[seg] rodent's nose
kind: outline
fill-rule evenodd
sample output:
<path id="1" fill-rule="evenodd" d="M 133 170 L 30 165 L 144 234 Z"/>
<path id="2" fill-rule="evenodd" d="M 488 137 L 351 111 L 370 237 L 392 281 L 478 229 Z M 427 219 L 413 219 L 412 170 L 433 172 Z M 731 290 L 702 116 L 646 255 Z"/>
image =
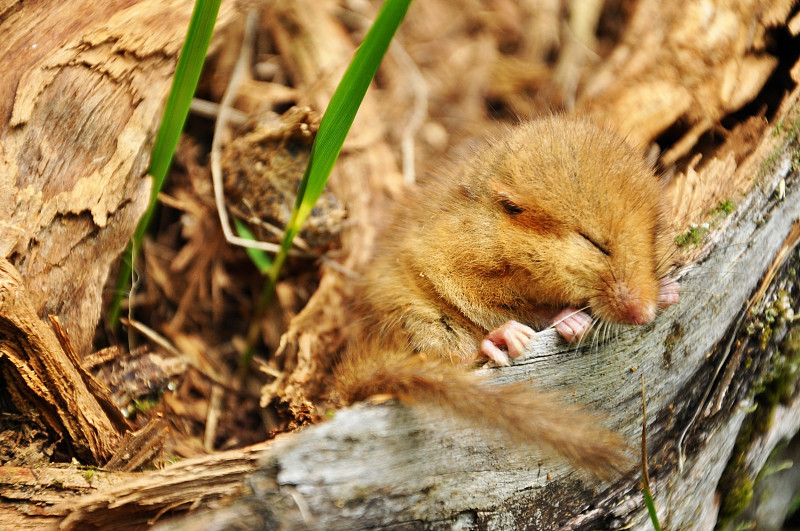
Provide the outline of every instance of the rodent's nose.
<path id="1" fill-rule="evenodd" d="M 628 324 L 641 325 L 649 323 L 655 318 L 656 312 L 656 303 L 653 301 L 644 301 L 636 290 L 630 289 L 625 286 L 619 286 L 618 291 L 616 295 L 617 305 L 619 312 L 619 317 L 621 321 Z"/>
<path id="2" fill-rule="evenodd" d="M 655 304 L 638 304 L 633 302 L 624 306 L 624 318 L 626 322 L 636 325 L 641 325 L 649 323 L 655 318 Z"/>

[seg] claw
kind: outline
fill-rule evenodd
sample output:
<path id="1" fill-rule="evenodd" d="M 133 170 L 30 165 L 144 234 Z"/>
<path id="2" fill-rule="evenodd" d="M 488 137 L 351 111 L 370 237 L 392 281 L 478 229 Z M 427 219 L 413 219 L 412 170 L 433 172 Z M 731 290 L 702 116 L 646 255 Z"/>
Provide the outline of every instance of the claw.
<path id="1" fill-rule="evenodd" d="M 481 343 L 481 353 L 485 355 L 499 365 L 505 366 L 509 365 L 509 358 L 516 358 L 522 356 L 530 346 L 532 339 L 536 338 L 536 332 L 531 328 L 518 322 L 512 320 L 507 322 L 498 328 L 490 332 Z M 500 347 L 506 347 L 507 352 L 503 351 Z"/>
<path id="2" fill-rule="evenodd" d="M 567 342 L 574 342 L 580 339 L 589 330 L 592 320 L 591 316 L 584 312 L 573 308 L 566 308 L 552 318 L 554 328 Z"/>
<path id="3" fill-rule="evenodd" d="M 666 277 L 660 280 L 659 285 L 658 307 L 663 309 L 678 302 L 679 298 L 680 286 L 676 280 Z"/>

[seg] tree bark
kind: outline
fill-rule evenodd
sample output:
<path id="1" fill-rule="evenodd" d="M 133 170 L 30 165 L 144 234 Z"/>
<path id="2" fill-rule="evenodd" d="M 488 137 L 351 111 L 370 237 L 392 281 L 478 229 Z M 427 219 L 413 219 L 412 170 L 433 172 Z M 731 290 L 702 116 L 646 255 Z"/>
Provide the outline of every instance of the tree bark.
<path id="1" fill-rule="evenodd" d="M 113 264 L 127 244 L 150 196 L 150 180 L 146 175 L 150 150 L 194 3 L 187 0 L 165 2 L 114 0 L 100 4 L 89 2 L 4 2 L 0 8 L 0 69 L 4 77 L 0 87 L 0 321 L 0 372 L 4 400 L 9 398 L 30 427 L 45 431 L 63 456 L 96 466 L 107 462 L 118 449 L 123 433 L 130 428 L 104 387 L 79 366 L 81 357 L 90 351 L 102 307 L 102 290 Z M 19 528 L 21 522 L 6 508 L 0 509 L 0 527 Z M 233 6 L 223 7 L 219 25 L 232 19 Z M 3 493 L 14 491 L 16 500 L 24 499 L 23 489 L 3 489 Z"/>

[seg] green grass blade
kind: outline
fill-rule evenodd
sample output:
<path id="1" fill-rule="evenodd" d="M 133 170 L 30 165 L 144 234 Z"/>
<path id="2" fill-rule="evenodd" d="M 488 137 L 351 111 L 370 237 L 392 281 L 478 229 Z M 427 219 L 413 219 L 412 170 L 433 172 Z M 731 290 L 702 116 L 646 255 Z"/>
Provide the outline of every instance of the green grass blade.
<path id="1" fill-rule="evenodd" d="M 645 502 L 654 530 L 655 531 L 661 531 L 661 527 L 658 518 L 657 513 L 653 499 L 648 485 L 644 483 L 644 498 Z M 646 480 L 645 478 L 642 479 Z"/>
<path id="2" fill-rule="evenodd" d="M 194 8 L 185 39 L 178 61 L 171 89 L 153 148 L 150 167 L 148 173 L 153 177 L 153 186 L 149 206 L 139 223 L 121 261 L 112 305 L 109 311 L 109 322 L 111 327 L 116 327 L 120 314 L 121 301 L 128 289 L 133 262 L 140 249 L 146 231 L 153 216 L 157 197 L 163 185 L 188 114 L 205 59 L 220 6 L 221 0 L 197 0 Z"/>
<path id="3" fill-rule="evenodd" d="M 643 373 L 641 379 L 642 413 L 641 453 L 642 488 L 645 502 L 654 530 L 655 531 L 661 531 L 661 527 L 658 518 L 656 509 L 650 488 L 650 481 L 648 469 L 647 446 L 647 418 L 645 378 Z"/>
<path id="4" fill-rule="evenodd" d="M 299 188 L 295 206 L 286 228 L 280 251 L 277 255 L 270 270 L 262 299 L 262 305 L 268 301 L 293 240 L 321 194 L 366 92 L 394 35 L 412 0 L 386 0 L 339 84 L 323 117 L 312 148 L 310 159 Z"/>
<path id="5" fill-rule="evenodd" d="M 259 301 L 255 317 L 251 323 L 247 337 L 247 347 L 240 357 L 239 378 L 244 379 L 251 361 L 260 332 L 260 323 L 263 313 L 273 294 L 280 271 L 286 259 L 293 240 L 303 223 L 310 213 L 323 190 L 366 92 L 394 35 L 409 7 L 411 0 L 386 0 L 338 85 L 324 114 L 312 147 L 309 161 L 300 184 L 296 201 L 282 240 L 280 249 L 267 273 L 267 279 Z"/>
<path id="6" fill-rule="evenodd" d="M 259 249 L 248 247 L 246 247 L 245 250 L 251 260 L 256 266 L 262 274 L 267 272 L 272 264 L 272 261 L 267 253 Z M 255 237 L 244 222 L 237 218 L 233 218 L 234 224 L 239 237 L 255 241 Z"/>

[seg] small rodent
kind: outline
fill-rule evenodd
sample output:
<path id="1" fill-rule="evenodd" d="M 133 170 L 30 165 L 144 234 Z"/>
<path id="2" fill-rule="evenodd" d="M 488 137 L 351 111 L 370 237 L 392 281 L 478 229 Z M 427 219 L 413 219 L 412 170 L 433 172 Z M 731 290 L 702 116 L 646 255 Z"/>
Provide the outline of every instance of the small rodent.
<path id="1" fill-rule="evenodd" d="M 576 341 L 590 328 L 591 319 L 618 324 L 646 324 L 654 319 L 657 309 L 678 301 L 678 283 L 666 277 L 669 251 L 662 185 L 642 155 L 616 134 L 585 119 L 552 116 L 520 124 L 491 140 L 468 160 L 431 179 L 403 200 L 393 221 L 383 232 L 373 260 L 366 270 L 360 296 L 359 333 L 368 337 L 351 345 L 336 370 L 336 390 L 345 402 L 355 402 L 376 394 L 392 394 L 404 402 L 434 405 L 472 422 L 489 426 L 518 440 L 547 446 L 570 459 L 576 465 L 603 476 L 627 465 L 622 437 L 601 426 L 591 414 L 523 384 L 488 386 L 464 368 L 483 355 L 501 365 L 522 354 L 538 328 L 552 323 L 565 340 Z"/>

